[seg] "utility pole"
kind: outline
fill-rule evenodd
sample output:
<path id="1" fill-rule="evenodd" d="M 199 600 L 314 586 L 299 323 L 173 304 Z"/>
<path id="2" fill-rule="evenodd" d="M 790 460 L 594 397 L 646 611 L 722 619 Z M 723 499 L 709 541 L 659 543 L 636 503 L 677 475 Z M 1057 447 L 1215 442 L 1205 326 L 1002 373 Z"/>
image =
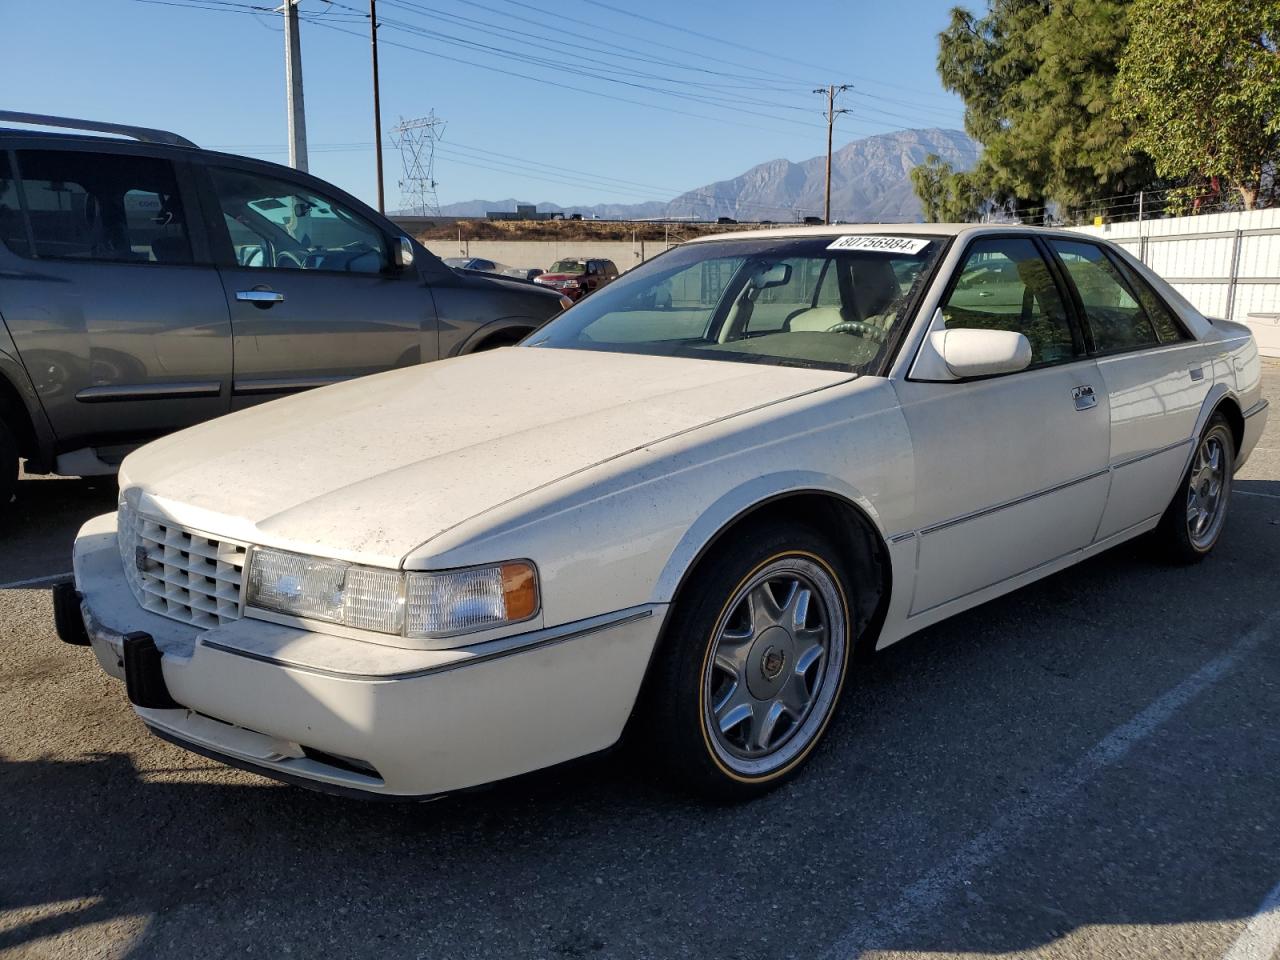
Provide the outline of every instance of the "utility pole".
<path id="1" fill-rule="evenodd" d="M 306 173 L 308 169 L 301 53 L 300 48 L 299 18 L 297 8 L 298 0 L 284 0 L 282 7 L 278 8 L 284 15 L 285 58 L 286 62 L 287 118 L 290 166 Z"/>
<path id="2" fill-rule="evenodd" d="M 824 223 L 830 224 L 831 186 L 831 175 L 834 119 L 836 115 L 850 112 L 846 109 L 835 109 L 835 98 L 837 94 L 851 89 L 851 85 L 847 84 L 831 85 L 825 88 L 816 88 L 812 92 L 827 95 L 826 115 L 828 130 L 826 160 L 826 172 L 824 218 Z"/>
<path id="3" fill-rule="evenodd" d="M 384 184 L 380 108 L 380 94 L 377 33 L 376 0 L 370 0 L 370 7 L 373 91 L 375 142 L 375 156 L 377 179 L 377 191 L 378 211 L 385 214 Z"/>

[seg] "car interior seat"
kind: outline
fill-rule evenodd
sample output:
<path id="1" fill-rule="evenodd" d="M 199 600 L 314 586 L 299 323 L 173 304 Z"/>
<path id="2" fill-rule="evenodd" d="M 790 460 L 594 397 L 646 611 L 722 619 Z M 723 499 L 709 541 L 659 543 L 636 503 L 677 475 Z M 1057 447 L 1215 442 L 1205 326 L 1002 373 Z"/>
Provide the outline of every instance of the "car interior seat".
<path id="1" fill-rule="evenodd" d="M 854 321 L 885 334 L 897 313 L 890 308 L 899 295 L 898 282 L 888 259 L 860 257 L 848 265 L 852 302 L 845 300 L 840 306 L 828 305 L 810 308 L 793 315 L 788 321 L 787 330 L 825 332 L 838 324 Z"/>

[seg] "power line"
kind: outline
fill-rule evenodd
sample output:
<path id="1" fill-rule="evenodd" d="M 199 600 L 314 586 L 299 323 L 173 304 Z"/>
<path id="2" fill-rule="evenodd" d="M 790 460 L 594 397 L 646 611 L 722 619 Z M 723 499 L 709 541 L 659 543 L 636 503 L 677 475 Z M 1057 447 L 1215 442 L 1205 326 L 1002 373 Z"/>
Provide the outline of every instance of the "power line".
<path id="1" fill-rule="evenodd" d="M 791 106 L 767 101 L 695 94 L 673 90 L 586 69 L 572 67 L 558 60 L 539 57 L 503 47 L 499 47 L 401 21 L 382 18 L 381 25 L 403 31 L 432 41 L 498 55 L 504 58 L 589 79 L 621 85 L 678 99 L 718 107 L 740 107 L 743 103 L 784 109 L 800 109 Z M 814 126 L 802 120 L 754 111 L 755 115 L 779 122 L 807 126 Z"/>

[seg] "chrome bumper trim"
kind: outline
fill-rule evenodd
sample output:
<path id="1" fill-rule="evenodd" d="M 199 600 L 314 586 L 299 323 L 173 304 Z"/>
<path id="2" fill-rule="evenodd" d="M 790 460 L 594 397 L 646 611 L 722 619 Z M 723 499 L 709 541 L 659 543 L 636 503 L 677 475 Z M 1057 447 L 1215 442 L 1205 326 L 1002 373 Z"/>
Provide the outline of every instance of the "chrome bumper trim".
<path id="1" fill-rule="evenodd" d="M 474 645 L 469 648 L 475 655 L 424 669 L 388 674 L 367 674 L 338 671 L 295 662 L 241 649 L 206 638 L 199 639 L 199 645 L 228 654 L 293 670 L 342 679 L 372 682 L 416 679 L 464 668 L 498 659 L 555 645 L 653 616 L 653 607 L 634 607 L 512 637 L 506 637 Z"/>

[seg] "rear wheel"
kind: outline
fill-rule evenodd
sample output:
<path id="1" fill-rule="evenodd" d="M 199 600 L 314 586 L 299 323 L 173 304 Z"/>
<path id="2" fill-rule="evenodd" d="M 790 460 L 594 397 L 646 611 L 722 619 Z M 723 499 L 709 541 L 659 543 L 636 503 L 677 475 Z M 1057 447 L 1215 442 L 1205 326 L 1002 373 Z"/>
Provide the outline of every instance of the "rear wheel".
<path id="1" fill-rule="evenodd" d="M 678 599 L 656 663 L 652 692 L 642 723 L 661 763 L 697 792 L 730 799 L 745 799 L 773 788 L 800 767 L 823 736 L 842 689 L 850 652 L 850 623 L 846 573 L 838 550 L 815 530 L 795 523 L 769 522 L 731 535 L 700 563 Z"/>
<path id="2" fill-rule="evenodd" d="M 19 457 L 17 445 L 13 432 L 4 421 L 0 418 L 0 510 L 9 504 L 16 489 L 19 461 Z"/>
<path id="3" fill-rule="evenodd" d="M 1225 523 L 1234 468 L 1235 446 L 1230 426 L 1221 414 L 1215 414 L 1201 435 L 1189 466 L 1157 529 L 1157 538 L 1165 556 L 1174 562 L 1186 564 L 1198 562 L 1209 554 L 1219 539 Z"/>

